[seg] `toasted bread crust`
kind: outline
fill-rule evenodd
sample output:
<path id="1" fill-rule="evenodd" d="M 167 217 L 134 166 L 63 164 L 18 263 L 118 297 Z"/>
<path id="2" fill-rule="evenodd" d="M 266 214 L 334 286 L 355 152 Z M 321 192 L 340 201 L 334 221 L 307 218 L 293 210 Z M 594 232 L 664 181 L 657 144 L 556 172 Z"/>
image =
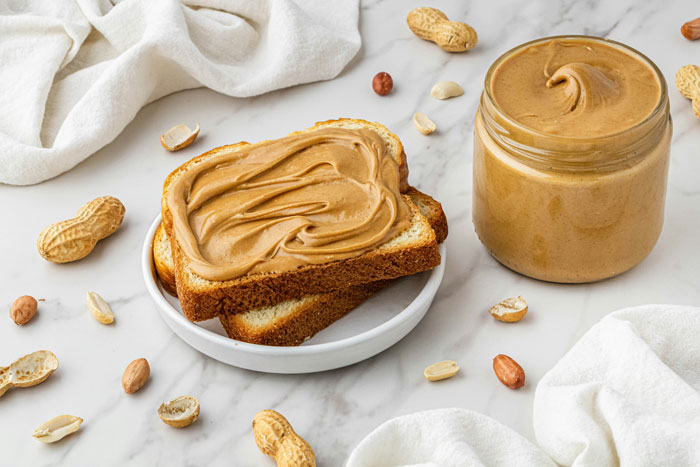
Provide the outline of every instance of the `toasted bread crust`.
<path id="1" fill-rule="evenodd" d="M 256 315 L 264 310 L 253 310 L 247 313 L 220 316 L 219 318 L 227 334 L 231 338 L 245 342 L 264 345 L 287 346 L 299 345 L 347 314 L 379 290 L 392 282 L 390 281 L 379 281 L 372 283 L 359 285 L 323 294 L 316 294 L 304 301 L 297 301 L 290 306 L 291 310 L 279 318 L 270 319 L 264 326 L 252 326 L 247 316 L 252 313 Z M 436 233 L 437 240 L 440 244 L 446 239 L 448 231 L 447 221 L 441 204 L 428 195 L 410 187 L 407 192 L 426 218 Z M 156 247 L 162 241 L 168 241 L 165 231 L 160 226 L 154 238 L 154 259 L 161 283 L 166 291 L 172 295 L 177 296 L 172 254 Z"/>
<path id="2" fill-rule="evenodd" d="M 406 192 L 418 206 L 421 212 L 428 221 L 435 233 L 437 243 L 442 243 L 447 239 L 449 231 L 446 215 L 440 202 L 439 202 L 429 195 L 420 191 L 410 185 Z"/>
<path id="3" fill-rule="evenodd" d="M 409 187 L 407 193 L 419 208 L 428 221 L 435 232 L 437 243 L 443 243 L 448 235 L 448 226 L 446 216 L 441 204 L 429 195 L 420 191 L 413 187 Z M 155 250 L 162 237 L 168 242 L 167 235 L 162 225 L 157 228 L 154 238 L 153 247 L 153 257 L 157 273 L 160 281 L 165 291 L 177 298 L 176 280 L 172 260 L 172 253 L 168 251 L 169 258 L 163 257 L 164 253 Z"/>
<path id="4" fill-rule="evenodd" d="M 157 251 L 156 247 L 166 233 L 161 223 L 155 232 L 153 243 L 153 261 L 161 284 L 164 290 L 171 295 L 177 297 L 176 282 L 174 267 L 172 263 L 172 256 L 167 260 L 170 260 L 170 264 L 166 263 L 166 259 L 162 253 Z"/>
<path id="5" fill-rule="evenodd" d="M 377 280 L 390 279 L 423 271 L 437 266 L 441 261 L 434 232 L 413 205 L 414 216 L 421 218 L 416 222 L 424 224 L 424 237 L 420 244 L 380 251 L 373 250 L 355 258 L 322 264 L 303 266 L 295 270 L 278 273 L 257 274 L 220 282 L 206 281 L 207 286 L 197 286 L 187 279 L 195 273 L 188 270 L 187 262 L 173 233 L 172 217 L 167 204 L 168 187 L 182 172 L 223 151 L 235 151 L 248 145 L 245 141 L 211 150 L 187 162 L 174 171 L 166 178 L 161 203 L 164 228 L 171 242 L 176 274 L 177 292 L 185 316 L 194 322 L 213 318 L 221 314 L 232 314 L 273 305 L 291 299 L 317 293 L 323 293 Z M 400 140 L 382 125 L 362 120 L 341 119 L 317 123 L 306 132 L 329 126 L 353 126 L 369 127 L 393 141 L 396 148 L 403 192 L 409 190 L 406 157 Z M 412 204 L 409 197 L 403 196 Z"/>
<path id="6" fill-rule="evenodd" d="M 171 237 L 176 273 L 177 293 L 185 316 L 192 321 L 199 321 L 213 318 L 221 314 L 241 313 L 249 310 L 270 306 L 288 300 L 312 294 L 328 292 L 364 283 L 387 279 L 391 279 L 424 271 L 439 265 L 441 260 L 435 236 L 427 221 L 421 214 L 416 212 L 419 222 L 424 224 L 426 239 L 418 245 L 390 249 L 380 252 L 373 250 L 354 258 L 317 265 L 305 265 L 293 271 L 276 273 L 260 274 L 217 283 L 216 286 L 199 289 L 190 286 L 184 271 L 184 264 L 186 260 L 177 243 Z"/>
<path id="7" fill-rule="evenodd" d="M 323 294 L 317 294 L 282 318 L 270 320 L 265 326 L 251 326 L 245 314 L 221 315 L 219 319 L 229 337 L 234 339 L 256 344 L 280 346 L 290 346 L 299 345 L 344 316 L 380 290 L 394 282 L 385 280 L 367 284 L 363 284 Z M 428 195 L 421 192 L 414 188 L 410 188 L 407 192 L 418 206 L 436 233 L 437 240 L 440 244 L 446 240 L 448 233 L 447 219 L 440 203 Z"/>
<path id="8" fill-rule="evenodd" d="M 233 339 L 256 344 L 278 346 L 294 346 L 299 345 L 347 314 L 375 293 L 392 282 L 387 280 L 351 287 L 324 294 L 318 294 L 311 300 L 299 306 L 291 313 L 263 327 L 254 327 L 247 322 L 243 314 L 231 315 L 219 318 L 228 336 Z"/>

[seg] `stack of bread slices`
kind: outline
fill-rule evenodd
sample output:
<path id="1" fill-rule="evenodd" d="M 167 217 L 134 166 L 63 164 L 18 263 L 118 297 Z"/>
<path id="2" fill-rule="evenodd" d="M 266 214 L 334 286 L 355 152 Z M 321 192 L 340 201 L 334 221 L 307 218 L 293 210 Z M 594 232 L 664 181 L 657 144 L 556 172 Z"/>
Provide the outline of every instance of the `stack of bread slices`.
<path id="1" fill-rule="evenodd" d="M 187 258 L 181 249 L 172 226 L 172 218 L 167 201 L 168 190 L 174 180 L 199 162 L 215 157 L 223 151 L 235 151 L 241 147 L 251 147 L 245 143 L 217 148 L 187 162 L 171 173 L 165 181 L 162 202 L 163 223 L 157 230 L 153 244 L 153 258 L 163 289 L 179 298 L 184 315 L 192 322 L 218 318 L 230 338 L 254 344 L 285 346 L 299 345 L 344 316 L 378 291 L 390 284 L 392 279 L 428 270 L 438 265 L 441 261 L 438 244 L 445 240 L 448 231 L 446 217 L 439 202 L 409 185 L 405 153 L 399 139 L 385 127 L 379 124 L 355 119 L 340 119 L 317 124 L 302 132 L 310 132 L 323 128 L 368 129 L 378 133 L 385 145 L 385 149 L 398 163 L 400 178 L 401 194 L 411 211 L 411 224 L 407 229 L 380 245 L 356 257 L 319 264 L 309 264 L 290 271 L 248 274 L 231 280 L 213 281 L 199 276 L 189 268 Z"/>

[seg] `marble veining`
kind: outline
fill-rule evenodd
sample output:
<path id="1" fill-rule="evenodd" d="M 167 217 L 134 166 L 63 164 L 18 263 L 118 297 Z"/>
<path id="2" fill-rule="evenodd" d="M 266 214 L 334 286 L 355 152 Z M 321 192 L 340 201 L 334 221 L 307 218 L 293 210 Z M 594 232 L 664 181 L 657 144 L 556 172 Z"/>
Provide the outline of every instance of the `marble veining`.
<path id="1" fill-rule="evenodd" d="M 617 308 L 647 303 L 700 304 L 700 202 L 698 145 L 700 126 L 687 101 L 672 87 L 676 70 L 700 57 L 700 42 L 687 42 L 679 33 L 680 25 L 693 16 L 694 1 L 506 1 L 421 2 L 412 1 L 364 1 L 361 7 L 362 50 L 336 80 L 295 87 L 248 99 L 230 98 L 202 88 L 165 97 L 143 109 L 116 140 L 70 172 L 40 185 L 27 187 L 0 186 L 0 311 L 0 365 L 37 349 L 51 349 L 59 358 L 59 371 L 36 388 L 11 390 L 0 399 L 0 466 L 107 466 L 111 465 L 188 466 L 271 466 L 275 464 L 256 449 L 250 429 L 251 417 L 262 408 L 274 408 L 285 414 L 313 446 L 321 466 L 340 466 L 356 443 L 374 427 L 394 416 L 431 408 L 464 407 L 492 416 L 533 441 L 532 402 L 537 382 L 590 326 Z M 401 342 L 380 355 L 351 367 L 312 375 L 269 375 L 230 367 L 197 353 L 173 334 L 161 319 L 145 290 L 140 271 L 140 251 L 147 229 L 158 212 L 162 181 L 169 172 L 187 159 L 218 145 L 277 137 L 320 121 L 342 116 L 381 121 L 402 138 L 409 161 L 411 183 L 442 201 L 450 223 L 447 270 L 436 300 L 423 322 Z M 646 262 L 622 276 L 596 284 L 570 286 L 542 283 L 512 273 L 495 262 L 480 245 L 471 225 L 471 157 L 473 119 L 487 68 L 498 55 L 522 42 L 543 36 L 570 33 L 601 35 L 629 44 L 655 60 L 669 83 L 674 132 L 665 229 L 657 246 Z M 126 221 L 117 234 L 102 242 L 88 258 L 72 264 L 52 265 L 36 254 L 35 239 L 46 224 L 71 216 L 83 202 L 106 193 L 118 197 L 126 206 Z M 479 45 L 467 54 L 448 54 L 413 36 L 404 22 L 409 9 L 426 4 L 435 5 L 453 18 L 463 18 L 479 32 Z M 203 406 L 200 419 L 187 429 L 177 430 L 164 425 L 156 415 L 160 402 L 184 394 L 196 395 Z M 41 445 L 30 434 L 43 421 L 64 412 L 86 419 L 79 433 L 55 445 Z M 490 362 L 497 353 L 508 353 L 521 363 L 527 373 L 527 385 L 517 392 L 506 389 L 493 375 Z M 529 300 L 532 312 L 517 326 L 496 322 L 486 313 L 489 306 L 503 298 L 521 294 Z M 179 122 L 201 124 L 202 132 L 196 144 L 172 154 L 162 150 L 157 135 Z M 141 391 L 127 397 L 120 386 L 124 366 L 137 357 L 147 357 L 152 368 L 151 379 Z M 4 315 L 15 298 L 26 293 L 44 299 L 37 317 L 25 327 L 17 327 Z M 111 303 L 117 319 L 113 327 L 102 326 L 89 316 L 84 295 L 93 289 Z M 422 379 L 424 366 L 442 359 L 456 359 L 463 368 L 455 378 L 433 385 Z M 465 95 L 446 101 L 431 99 L 428 89 L 439 80 L 455 80 L 465 88 Z M 371 77 L 380 70 L 392 74 L 395 92 L 384 98 L 371 91 Z M 427 137 L 416 133 L 410 118 L 417 111 L 426 112 L 436 123 L 439 131 Z"/>

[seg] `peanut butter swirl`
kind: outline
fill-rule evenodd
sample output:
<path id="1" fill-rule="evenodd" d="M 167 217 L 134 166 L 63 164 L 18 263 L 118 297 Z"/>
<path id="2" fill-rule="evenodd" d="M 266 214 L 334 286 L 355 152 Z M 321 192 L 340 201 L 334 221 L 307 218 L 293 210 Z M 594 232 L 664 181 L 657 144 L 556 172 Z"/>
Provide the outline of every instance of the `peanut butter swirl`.
<path id="1" fill-rule="evenodd" d="M 630 128 L 650 115 L 659 101 L 660 85 L 652 68 L 642 61 L 618 47 L 584 39 L 553 39 L 529 47 L 503 61 L 493 75 L 491 89 L 494 99 L 505 113 L 525 125 L 548 134 L 578 137 L 599 137 Z"/>
<path id="2" fill-rule="evenodd" d="M 387 241 L 409 227 L 411 214 L 399 191 L 400 181 L 398 162 L 386 152 L 384 140 L 375 132 L 365 129 L 324 128 L 315 131 L 293 135 L 280 139 L 223 151 L 196 163 L 174 180 L 168 190 L 167 199 L 176 237 L 194 272 L 205 279 L 221 281 L 255 273 L 288 271 L 307 264 L 318 264 L 357 256 Z"/>

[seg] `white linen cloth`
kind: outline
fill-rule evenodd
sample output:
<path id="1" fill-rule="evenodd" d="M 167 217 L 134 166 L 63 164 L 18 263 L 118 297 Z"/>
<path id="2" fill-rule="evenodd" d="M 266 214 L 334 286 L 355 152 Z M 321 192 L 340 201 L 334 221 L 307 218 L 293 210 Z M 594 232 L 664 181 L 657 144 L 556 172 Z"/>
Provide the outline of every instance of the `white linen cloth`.
<path id="1" fill-rule="evenodd" d="M 358 28 L 358 0 L 185 0 L 181 3 L 176 0 L 12 0 L 0 2 L 0 172 L 0 182 L 19 185 L 38 183 L 68 170 L 114 139 L 145 104 L 175 91 L 204 86 L 228 95 L 246 97 L 302 83 L 334 78 L 356 54 L 361 44 Z M 174 117 L 173 125 L 181 123 L 185 116 Z"/>
<path id="2" fill-rule="evenodd" d="M 381 425 L 361 441 L 348 460 L 347 467 L 394 467 L 398 466 L 427 467 L 504 467 L 527 466 L 557 467 L 544 452 L 516 432 L 487 416 L 466 409 L 452 408 L 420 412 L 395 418 Z"/>
<path id="3" fill-rule="evenodd" d="M 535 397 L 533 419 L 538 444 L 558 463 L 568 466 L 669 466 L 680 467 L 700 466 L 700 308 L 656 305 L 624 309 L 609 315 L 591 328 L 569 352 L 539 381 Z"/>
<path id="4" fill-rule="evenodd" d="M 617 311 L 607 316 L 589 330 L 579 341 L 540 381 L 536 390 L 533 415 L 536 436 L 541 448 L 525 440 L 508 428 L 485 416 L 461 409 L 431 411 L 396 418 L 382 425 L 364 439 L 351 454 L 347 467 L 416 465 L 475 466 L 545 466 L 557 464 L 576 467 L 649 466 L 700 467 L 700 308 L 676 306 L 650 305 Z M 517 455 L 512 455 L 511 446 L 515 446 Z"/>

